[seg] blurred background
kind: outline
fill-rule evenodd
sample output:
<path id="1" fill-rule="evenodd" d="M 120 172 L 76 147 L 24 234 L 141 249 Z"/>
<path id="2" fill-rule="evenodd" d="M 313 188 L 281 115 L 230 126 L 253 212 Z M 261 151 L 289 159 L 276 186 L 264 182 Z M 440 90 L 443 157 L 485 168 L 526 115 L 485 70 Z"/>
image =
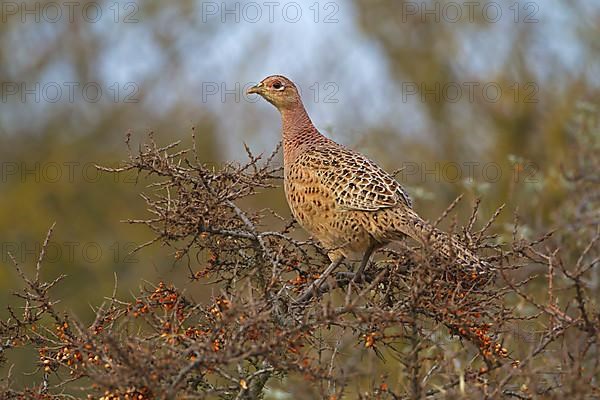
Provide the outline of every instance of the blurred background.
<path id="1" fill-rule="evenodd" d="M 491 215 L 500 204 L 508 204 L 502 218 L 508 233 L 515 209 L 532 231 L 554 227 L 564 192 L 559 167 L 572 160 L 573 122 L 579 112 L 595 115 L 600 99 L 600 0 L 542 1 L 419 1 L 383 0 L 270 2 L 200 1 L 2 1 L 0 21 L 0 315 L 6 316 L 12 290 L 20 284 L 8 254 L 31 270 L 49 226 L 57 222 L 44 269 L 45 277 L 69 275 L 55 295 L 84 322 L 91 318 L 94 307 L 110 294 L 117 278 L 120 297 L 128 298 L 145 281 L 170 280 L 199 297 L 211 295 L 206 286 L 187 284 L 187 269 L 176 264 L 171 250 L 155 246 L 130 256 L 129 251 L 152 237 L 143 227 L 124 224 L 121 220 L 148 216 L 140 193 L 149 182 L 130 174 L 112 175 L 96 170 L 95 165 L 116 166 L 126 157 L 125 134 L 131 132 L 134 151 L 151 131 L 162 145 L 179 139 L 190 145 L 193 126 L 203 160 L 216 166 L 225 161 L 244 161 L 244 142 L 256 153 L 273 151 L 280 139 L 280 121 L 275 109 L 266 102 L 245 94 L 245 89 L 270 74 L 285 74 L 297 83 L 315 126 L 333 139 L 368 155 L 389 171 L 399 170 L 397 176 L 415 200 L 415 207 L 425 218 L 434 219 L 462 192 L 467 196 L 458 210 L 463 223 L 474 200 L 481 196 L 483 216 Z M 243 207 L 271 207 L 282 215 L 289 216 L 281 188 L 255 198 Z M 27 355 L 14 354 L 19 370 L 33 370 Z"/>

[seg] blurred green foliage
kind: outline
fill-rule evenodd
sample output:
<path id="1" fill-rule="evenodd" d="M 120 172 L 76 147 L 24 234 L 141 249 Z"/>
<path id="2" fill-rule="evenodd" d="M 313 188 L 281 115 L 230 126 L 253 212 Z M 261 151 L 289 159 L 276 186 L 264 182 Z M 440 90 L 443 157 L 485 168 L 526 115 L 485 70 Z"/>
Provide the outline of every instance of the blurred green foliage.
<path id="1" fill-rule="evenodd" d="M 153 0 L 139 4 L 139 24 L 23 23 L 13 17 L 0 23 L 0 82 L 41 82 L 57 75 L 74 82 L 101 82 L 105 88 L 125 74 L 129 63 L 144 63 L 147 72 L 134 78 L 139 89 L 135 103 L 85 101 L 50 103 L 3 101 L 0 110 L 0 305 L 12 304 L 11 291 L 19 282 L 7 254 L 11 250 L 18 261 L 32 265 L 47 229 L 56 221 L 54 241 L 60 254 L 43 269 L 49 278 L 61 273 L 69 276 L 60 294 L 64 306 L 84 320 L 92 316 L 92 307 L 110 294 L 118 276 L 120 294 L 126 296 L 144 279 L 152 281 L 167 274 L 170 281 L 186 282 L 186 268 L 173 265 L 173 254 L 159 246 L 128 256 L 130 249 L 150 239 L 150 233 L 119 221 L 144 215 L 144 204 L 139 194 L 149 182 L 135 182 L 132 176 L 115 176 L 97 172 L 93 164 L 115 166 L 125 156 L 124 133 L 132 128 L 135 147 L 151 129 L 162 144 L 178 139 L 189 141 L 191 125 L 195 126 L 202 159 L 217 164 L 233 153 L 241 155 L 240 135 L 252 144 L 255 133 L 273 125 L 262 121 L 277 119 L 273 111 L 253 104 L 223 104 L 211 108 L 199 100 L 199 91 L 181 89 L 191 84 L 181 65 L 192 59 L 209 64 L 198 68 L 201 79 L 215 81 L 223 78 L 209 61 L 223 58 L 222 51 L 240 53 L 237 64 L 225 62 L 228 77 L 260 79 L 272 71 L 262 70 L 263 61 L 278 56 L 268 65 L 313 76 L 341 75 L 352 78 L 361 74 L 360 67 L 332 65 L 324 61 L 326 54 L 316 54 L 310 59 L 296 59 L 293 47 L 274 47 L 271 42 L 287 27 L 275 24 L 221 23 L 218 18 L 204 24 L 200 12 L 203 3 L 188 0 L 170 4 Z M 380 87 L 391 85 L 398 88 L 394 106 L 401 109 L 402 83 L 411 82 L 428 87 L 451 82 L 495 82 L 507 94 L 495 103 L 479 96 L 473 101 L 448 102 L 427 97 L 416 105 L 424 112 L 427 129 L 409 136 L 390 119 L 362 126 L 360 138 L 351 145 L 379 160 L 389 171 L 405 166 L 399 177 L 416 199 L 416 209 L 426 218 L 436 218 L 457 195 L 467 193 L 467 200 L 459 206 L 459 217 L 465 219 L 475 198 L 481 196 L 484 216 L 506 202 L 508 206 L 501 218 L 510 234 L 513 214 L 516 209 L 531 231 L 538 234 L 561 222 L 556 209 L 564 203 L 565 186 L 560 167 L 572 162 L 570 123 L 581 99 L 594 108 L 600 104 L 598 72 L 600 25 L 600 8 L 583 1 L 540 3 L 539 23 L 490 23 L 480 19 L 449 24 L 403 14 L 407 0 L 358 0 L 339 4 L 352 18 L 350 22 L 371 44 L 378 61 L 389 74 L 367 84 L 375 97 Z M 281 190 L 249 201 L 244 207 L 270 207 L 288 214 Z M 558 52 L 581 54 L 574 67 L 548 50 L 564 31 Z M 344 98 L 342 90 L 339 101 L 346 110 L 369 108 L 360 98 Z M 567 15 L 559 30 L 549 32 L 546 17 L 563 12 Z M 136 36 L 142 36 L 154 45 L 160 57 L 136 47 Z M 535 84 L 535 102 L 524 102 L 527 82 Z M 239 132 L 232 134 L 222 122 L 240 119 Z M 502 177 L 489 179 L 482 167 L 491 165 L 500 172 Z M 239 29 L 254 40 L 244 47 L 237 42 Z M 458 165 L 463 175 L 455 179 L 450 162 Z M 25 356 L 18 370 L 32 371 Z M 506 57 L 488 60 L 503 48 Z M 176 98 L 166 106 L 160 100 L 164 97 Z M 515 83 L 521 84 L 517 98 L 513 96 Z M 332 55 L 343 57 L 338 48 L 332 47 Z M 323 25 L 313 24 L 308 29 L 323 30 Z M 473 175 L 467 173 L 469 165 L 476 165 Z M 330 122 L 336 139 L 336 121 Z M 193 38 L 191 45 L 179 40 Z"/>

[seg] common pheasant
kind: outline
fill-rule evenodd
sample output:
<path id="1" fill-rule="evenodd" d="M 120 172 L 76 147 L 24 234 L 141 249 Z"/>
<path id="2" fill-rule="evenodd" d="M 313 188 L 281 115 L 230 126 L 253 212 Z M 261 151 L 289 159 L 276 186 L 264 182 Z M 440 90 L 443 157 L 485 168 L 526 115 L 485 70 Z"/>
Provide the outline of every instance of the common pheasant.
<path id="1" fill-rule="evenodd" d="M 438 256 L 453 260 L 465 267 L 478 272 L 489 270 L 489 266 L 454 238 L 423 220 L 412 208 L 412 203 L 407 193 L 393 177 L 368 158 L 331 140 L 320 133 L 313 125 L 304 107 L 295 83 L 283 76 L 273 74 L 248 90 L 249 94 L 258 94 L 276 107 L 281 114 L 284 152 L 284 185 L 287 201 L 296 220 L 325 247 L 332 262 L 338 264 L 343 259 L 354 260 L 363 259 L 357 274 L 362 273 L 373 251 L 390 242 L 400 240 L 408 236 L 424 244 L 428 244 Z"/>

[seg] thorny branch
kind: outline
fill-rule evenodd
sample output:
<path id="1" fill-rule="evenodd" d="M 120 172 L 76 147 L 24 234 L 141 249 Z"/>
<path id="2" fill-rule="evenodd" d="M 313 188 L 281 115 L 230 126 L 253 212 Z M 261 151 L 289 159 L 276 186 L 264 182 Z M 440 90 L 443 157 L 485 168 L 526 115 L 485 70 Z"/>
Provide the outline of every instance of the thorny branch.
<path id="1" fill-rule="evenodd" d="M 427 248 L 408 242 L 378 251 L 362 279 L 335 262 L 330 264 L 324 251 L 315 243 L 293 239 L 293 222 L 283 221 L 280 229 L 263 230 L 263 220 L 272 211 L 243 209 L 238 201 L 278 186 L 282 169 L 274 164 L 278 148 L 269 156 L 249 154 L 246 164 L 228 163 L 217 169 L 201 163 L 194 144 L 183 150 L 179 142 L 160 147 L 152 137 L 119 168 L 98 168 L 114 173 L 132 172 L 153 179 L 142 196 L 150 216 L 126 221 L 149 228 L 156 237 L 136 250 L 158 243 L 172 247 L 176 259 L 186 264 L 192 282 L 210 283 L 215 294 L 209 301 L 195 302 L 167 281 L 145 286 L 132 301 L 116 300 L 116 290 L 98 310 L 93 324 L 84 327 L 59 308 L 49 293 L 64 277 L 43 281 L 44 253 L 54 226 L 49 231 L 31 279 L 26 266 L 14 265 L 25 286 L 15 294 L 24 304 L 19 312 L 10 307 L 8 319 L 0 321 L 0 364 L 11 347 L 32 347 L 38 352 L 39 385 L 15 390 L 9 380 L 0 381 L 0 397 L 54 399 L 84 393 L 90 399 L 207 398 L 260 399 L 268 390 L 302 380 L 306 398 L 340 399 L 353 393 L 365 399 L 436 398 L 535 398 L 542 395 L 554 398 L 598 396 L 600 314 L 590 281 L 598 266 L 599 227 L 586 225 L 587 233 L 578 232 L 577 243 L 567 232 L 560 241 L 572 244 L 570 254 L 556 246 L 549 234 L 532 241 L 519 237 L 519 223 L 503 244 L 498 242 L 497 223 L 502 207 L 478 228 L 479 200 L 465 227 L 453 229 L 463 242 L 498 270 L 496 279 L 481 280 L 453 267 L 453 261 L 437 259 Z M 433 225 L 440 225 L 460 203 L 458 197 Z M 587 187 L 586 168 L 570 176 Z M 580 197 L 588 194 L 578 188 Z"/>

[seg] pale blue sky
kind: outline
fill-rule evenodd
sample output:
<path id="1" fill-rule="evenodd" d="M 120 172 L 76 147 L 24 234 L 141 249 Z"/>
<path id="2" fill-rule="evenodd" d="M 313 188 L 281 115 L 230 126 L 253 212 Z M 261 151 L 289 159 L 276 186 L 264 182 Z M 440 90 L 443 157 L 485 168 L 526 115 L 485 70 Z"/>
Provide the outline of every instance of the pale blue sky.
<path id="1" fill-rule="evenodd" d="M 139 82 L 180 58 L 181 64 L 171 76 L 161 76 L 147 103 L 149 113 L 160 115 L 180 103 L 193 104 L 200 110 L 205 108 L 227 118 L 218 119 L 224 137 L 223 144 L 236 143 L 243 139 L 261 150 L 269 150 L 278 139 L 279 119 L 266 102 L 233 101 L 233 96 L 228 96 L 224 104 L 216 94 L 202 101 L 203 83 L 213 82 L 233 89 L 238 81 L 242 86 L 274 73 L 289 75 L 304 91 L 304 101 L 315 123 L 322 128 L 331 128 L 333 137 L 344 143 L 354 143 L 363 131 L 372 126 L 392 126 L 403 135 L 417 135 L 429 129 L 427 119 L 417 95 L 403 102 L 401 88 L 389 75 L 385 57 L 378 44 L 359 29 L 354 2 L 341 0 L 333 2 L 296 1 L 303 14 L 294 24 L 283 18 L 283 7 L 290 2 L 281 2 L 275 7 L 274 20 L 270 22 L 263 2 L 256 2 L 263 14 L 257 23 L 243 18 L 237 24 L 231 14 L 221 16 L 222 2 L 203 2 L 217 7 L 217 15 L 204 14 L 201 0 L 186 16 L 176 14 L 176 9 L 166 6 L 151 24 L 161 33 L 176 38 L 169 54 L 164 54 L 149 29 L 144 10 L 148 3 L 139 2 L 140 10 L 136 15 L 141 22 L 132 24 L 116 23 L 107 15 L 93 26 L 92 33 L 102 37 L 104 45 L 96 73 L 108 86 L 115 82 Z M 574 74 L 584 71 L 598 83 L 600 64 L 586 65 L 580 62 L 584 49 L 578 41 L 575 30 L 582 24 L 592 24 L 600 8 L 600 0 L 589 0 L 586 4 L 589 18 L 572 22 L 577 15 L 566 1 L 546 0 L 536 3 L 535 45 L 527 55 L 527 62 L 535 66 L 537 84 L 558 83 L 552 73 L 558 65 L 563 65 Z M 462 28 L 462 46 L 454 56 L 453 64 L 467 80 L 485 79 L 503 71 L 504 61 L 513 49 L 513 39 L 522 25 L 514 23 L 510 8 L 514 1 L 498 1 L 505 15 L 485 30 Z M 18 76 L 19 69 L 36 60 L 40 44 L 53 38 L 66 25 L 41 23 L 24 24 L 1 40 L 14 49 L 11 63 L 5 67 L 11 75 Z M 4 116 L 4 129 L 10 133 L 11 124 L 30 124 L 35 130 L 36 118 L 22 118 L 37 113 L 46 115 L 59 105 L 43 103 L 11 104 L 14 108 Z M 70 59 L 58 53 L 52 66 L 41 79 L 45 81 L 70 81 L 76 76 Z M 335 83 L 337 103 L 323 103 L 327 91 L 324 86 L 330 82 Z M 319 103 L 314 101 L 310 87 L 316 83 L 320 89 Z M 337 23 L 324 23 L 323 19 L 334 10 Z M 254 119 L 260 128 L 248 132 L 248 120 Z M 314 4 L 320 8 L 319 23 L 314 21 Z M 82 114 L 94 109 L 95 104 L 84 104 Z M 236 2 L 228 1 L 226 8 L 234 9 Z M 184 116 L 194 121 L 194 114 Z M 399 36 L 398 41 L 411 40 Z M 66 55 L 69 44 L 64 42 Z M 231 154 L 237 154 L 237 145 Z M 68 105 L 75 109 L 79 104 Z M 523 7 L 530 2 L 521 2 Z"/>

